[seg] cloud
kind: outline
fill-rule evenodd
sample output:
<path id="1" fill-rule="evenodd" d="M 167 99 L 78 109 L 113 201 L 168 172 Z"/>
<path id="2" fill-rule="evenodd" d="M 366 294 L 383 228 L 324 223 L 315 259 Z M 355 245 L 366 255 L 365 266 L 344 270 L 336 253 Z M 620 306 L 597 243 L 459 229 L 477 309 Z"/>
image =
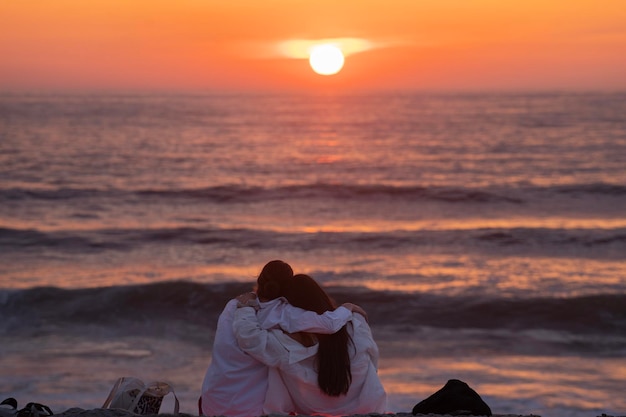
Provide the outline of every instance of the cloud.
<path id="1" fill-rule="evenodd" d="M 275 58 L 302 59 L 308 59 L 312 48 L 321 44 L 330 44 L 339 48 L 345 56 L 348 56 L 376 49 L 403 45 L 408 43 L 406 41 L 394 40 L 379 40 L 375 41 L 356 37 L 342 37 L 340 38 L 300 39 L 290 39 L 277 41 L 255 42 L 247 42 L 240 44 L 239 51 L 248 58 L 264 59 Z"/>
<path id="2" fill-rule="evenodd" d="M 293 39 L 280 42 L 276 46 L 278 54 L 284 57 L 296 59 L 308 59 L 312 48 L 317 45 L 324 44 L 328 44 L 333 45 L 339 48 L 345 56 L 367 51 L 379 47 L 374 43 L 366 39 L 350 37 L 344 38 L 307 39 Z"/>

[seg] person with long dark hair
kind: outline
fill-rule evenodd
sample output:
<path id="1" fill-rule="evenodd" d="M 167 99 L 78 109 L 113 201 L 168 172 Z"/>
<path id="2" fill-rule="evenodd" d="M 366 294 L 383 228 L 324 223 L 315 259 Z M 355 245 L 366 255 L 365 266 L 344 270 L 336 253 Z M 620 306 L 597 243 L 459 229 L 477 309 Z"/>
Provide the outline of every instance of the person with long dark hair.
<path id="1" fill-rule="evenodd" d="M 354 414 L 381 413 L 386 412 L 386 394 L 377 374 L 378 349 L 366 319 L 362 314 L 352 312 L 352 320 L 335 333 L 327 334 L 301 332 L 287 333 L 279 329 L 266 330 L 261 327 L 255 310 L 246 304 L 246 299 L 241 297 L 233 323 L 235 336 L 242 350 L 269 367 L 269 383 L 263 413 L 346 415 Z M 291 279 L 284 294 L 291 305 L 320 314 L 335 310 L 336 306 L 321 286 L 311 276 L 300 274 Z"/>

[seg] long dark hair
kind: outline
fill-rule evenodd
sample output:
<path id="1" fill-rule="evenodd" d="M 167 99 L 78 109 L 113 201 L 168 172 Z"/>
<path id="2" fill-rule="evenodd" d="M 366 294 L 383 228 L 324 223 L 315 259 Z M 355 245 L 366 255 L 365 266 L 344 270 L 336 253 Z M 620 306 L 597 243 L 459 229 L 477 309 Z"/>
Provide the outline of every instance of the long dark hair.
<path id="1" fill-rule="evenodd" d="M 259 299 L 271 300 L 284 295 L 293 277 L 293 271 L 290 265 L 280 260 L 274 260 L 267 263 L 263 268 L 257 279 L 257 284 L 256 291 Z"/>
<path id="2" fill-rule="evenodd" d="M 348 392 L 352 379 L 350 363 L 349 346 L 351 339 L 345 325 L 335 334 L 316 334 L 319 344 L 317 355 L 318 377 L 318 385 L 323 392 L 330 396 L 339 396 Z M 306 310 L 314 311 L 319 314 L 336 309 L 336 305 L 319 284 L 310 276 L 302 274 L 297 274 L 292 279 L 285 295 L 290 304 Z"/>

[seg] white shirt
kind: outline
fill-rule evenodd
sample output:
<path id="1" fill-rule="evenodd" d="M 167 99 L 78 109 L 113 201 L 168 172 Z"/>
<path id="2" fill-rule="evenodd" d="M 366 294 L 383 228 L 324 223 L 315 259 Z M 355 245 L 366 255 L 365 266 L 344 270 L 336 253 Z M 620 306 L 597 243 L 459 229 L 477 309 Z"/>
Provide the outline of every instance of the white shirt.
<path id="1" fill-rule="evenodd" d="M 237 309 L 237 301 L 233 299 L 228 302 L 218 320 L 211 361 L 202 384 L 202 411 L 205 416 L 249 417 L 262 415 L 262 409 L 268 387 L 268 368 L 239 348 L 233 332 L 233 324 L 234 314 Z M 333 333 L 340 329 L 353 316 L 345 306 L 321 315 L 291 306 L 283 297 L 264 303 L 259 303 L 259 307 L 257 323 L 262 323 L 264 329 L 280 326 L 289 332 L 306 331 L 321 333 Z"/>
<path id="2" fill-rule="evenodd" d="M 379 352 L 366 320 L 359 314 L 352 314 L 352 321 L 346 325 L 353 342 L 349 347 L 351 364 L 352 382 L 347 394 L 335 398 L 322 392 L 318 385 L 315 361 L 318 345 L 305 347 L 279 329 L 265 330 L 260 324 L 253 308 L 237 308 L 233 324 L 234 332 L 240 347 L 251 356 L 270 367 L 268 390 L 263 410 L 264 414 L 279 413 L 287 414 L 291 412 L 308 415 L 321 414 L 337 416 L 357 414 L 382 413 L 386 412 L 386 394 L 377 374 L 377 367 Z"/>

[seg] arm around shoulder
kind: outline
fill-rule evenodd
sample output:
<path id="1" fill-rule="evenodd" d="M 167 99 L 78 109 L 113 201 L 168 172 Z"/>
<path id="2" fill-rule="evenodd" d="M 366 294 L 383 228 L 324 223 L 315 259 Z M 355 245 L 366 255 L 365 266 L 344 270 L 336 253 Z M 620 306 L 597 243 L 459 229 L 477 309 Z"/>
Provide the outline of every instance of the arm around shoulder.
<path id="1" fill-rule="evenodd" d="M 355 313 L 359 314 L 364 317 L 366 321 L 368 321 L 368 317 L 366 312 L 363 308 L 358 305 L 351 303 L 345 303 L 341 306 L 349 310 L 353 313 Z"/>
<path id="2" fill-rule="evenodd" d="M 352 319 L 352 312 L 348 309 L 342 306 L 332 311 L 327 311 L 322 314 L 318 314 L 313 311 L 304 310 L 300 308 L 287 304 L 284 314 L 285 319 L 279 324 L 282 329 L 289 333 L 302 332 L 306 332 L 324 334 L 331 334 L 336 332 Z"/>
<path id="3" fill-rule="evenodd" d="M 245 306 L 238 308 L 235 312 L 233 324 L 233 331 L 238 344 L 242 350 L 261 362 L 268 366 L 278 366 L 282 357 L 285 355 L 285 349 L 271 332 L 260 327 L 254 307 Z"/>

